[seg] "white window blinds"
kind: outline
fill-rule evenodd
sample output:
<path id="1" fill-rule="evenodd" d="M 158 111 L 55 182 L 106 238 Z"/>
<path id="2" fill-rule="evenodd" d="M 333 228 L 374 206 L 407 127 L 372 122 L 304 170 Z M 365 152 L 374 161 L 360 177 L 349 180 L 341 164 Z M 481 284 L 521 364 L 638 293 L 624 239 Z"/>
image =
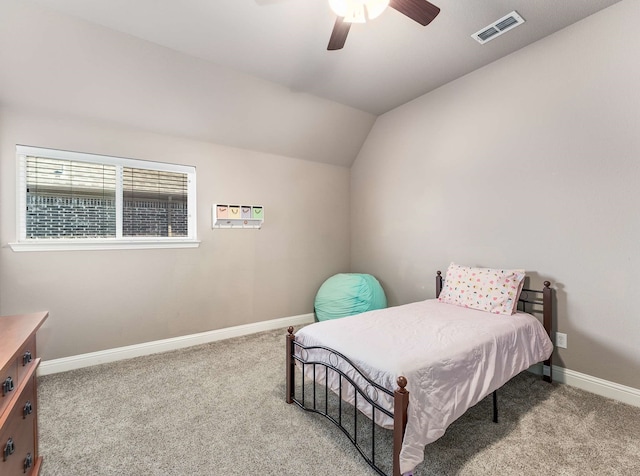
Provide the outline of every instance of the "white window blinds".
<path id="1" fill-rule="evenodd" d="M 18 146 L 19 169 L 18 186 L 18 242 L 26 243 L 41 242 L 106 242 L 123 241 L 135 243 L 196 241 L 195 204 L 195 168 L 186 166 L 22 146 Z"/>
<path id="2" fill-rule="evenodd" d="M 188 179 L 186 174 L 136 168 L 123 167 L 123 236 L 187 236 L 188 232 L 187 223 Z"/>
<path id="3" fill-rule="evenodd" d="M 26 238 L 101 238 L 116 237 L 116 167 L 112 165 L 98 164 L 30 156 L 26 156 Z"/>

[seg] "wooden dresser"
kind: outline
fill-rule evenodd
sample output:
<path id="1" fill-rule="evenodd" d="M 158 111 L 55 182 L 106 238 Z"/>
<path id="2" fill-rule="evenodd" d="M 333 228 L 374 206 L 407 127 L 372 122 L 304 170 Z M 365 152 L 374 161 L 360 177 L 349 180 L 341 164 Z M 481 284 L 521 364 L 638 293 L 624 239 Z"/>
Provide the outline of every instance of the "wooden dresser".
<path id="1" fill-rule="evenodd" d="M 36 332 L 48 315 L 47 311 L 39 313 L 0 317 L 0 395 L 0 449 L 2 453 L 0 463 L 0 476 L 39 475 L 42 459 L 38 454 L 37 407 L 37 394 L 36 371 L 40 361 L 36 353 Z"/>

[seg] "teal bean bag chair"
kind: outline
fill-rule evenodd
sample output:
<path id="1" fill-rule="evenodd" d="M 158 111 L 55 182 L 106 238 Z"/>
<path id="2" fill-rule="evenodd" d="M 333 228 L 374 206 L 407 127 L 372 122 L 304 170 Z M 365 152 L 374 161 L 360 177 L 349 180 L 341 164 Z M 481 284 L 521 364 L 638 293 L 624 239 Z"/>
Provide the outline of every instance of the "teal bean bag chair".
<path id="1" fill-rule="evenodd" d="M 323 283 L 317 293 L 314 306 L 317 319 L 320 321 L 339 318 L 356 314 L 371 310 L 386 308 L 387 302 L 384 291 L 377 279 L 369 274 L 346 273 L 332 276 Z"/>

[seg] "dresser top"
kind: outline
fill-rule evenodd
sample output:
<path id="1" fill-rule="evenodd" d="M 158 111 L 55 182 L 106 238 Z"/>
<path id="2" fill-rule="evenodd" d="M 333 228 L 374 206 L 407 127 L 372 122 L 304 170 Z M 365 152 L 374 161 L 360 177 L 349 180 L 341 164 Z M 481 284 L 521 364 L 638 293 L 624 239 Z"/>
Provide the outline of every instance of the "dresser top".
<path id="1" fill-rule="evenodd" d="M 14 355 L 25 341 L 40 328 L 41 325 L 48 316 L 48 311 L 35 313 L 0 317 L 0 366 L 4 365 L 4 363 L 12 359 Z"/>

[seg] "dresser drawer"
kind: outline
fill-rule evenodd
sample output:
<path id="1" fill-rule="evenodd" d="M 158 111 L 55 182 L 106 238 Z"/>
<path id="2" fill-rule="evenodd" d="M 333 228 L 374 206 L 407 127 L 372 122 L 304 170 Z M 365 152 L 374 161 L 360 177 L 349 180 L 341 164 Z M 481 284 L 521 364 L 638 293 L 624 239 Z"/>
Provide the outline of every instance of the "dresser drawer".
<path id="1" fill-rule="evenodd" d="M 30 474 L 37 460 L 36 436 L 37 428 L 37 412 L 35 370 L 28 375 L 20 394 L 11 410 L 0 432 L 0 476 L 14 476 Z"/>
<path id="2" fill-rule="evenodd" d="M 35 363 L 37 357 L 36 350 L 36 336 L 32 335 L 21 347 L 17 354 L 16 361 L 18 376 L 19 381 L 28 374 L 31 368 Z"/>
<path id="3" fill-rule="evenodd" d="M 0 415 L 2 415 L 6 410 L 19 385 L 17 361 L 13 359 L 2 368 L 0 375 L 0 384 L 2 388 L 0 390 Z"/>
<path id="4" fill-rule="evenodd" d="M 2 370 L 0 377 L 0 384 L 2 388 L 0 390 L 0 416 L 4 413 L 9 401 L 24 379 L 30 372 L 36 361 L 36 338 L 33 334 L 21 347 L 16 354 L 15 358 L 10 361 Z"/>
<path id="5" fill-rule="evenodd" d="M 0 458 L 0 476 L 38 476 L 43 458 L 38 454 L 37 427 L 37 390 L 36 371 L 40 361 L 36 353 L 36 333 L 48 316 L 47 312 L 6 316 L 0 316 L 0 386 Z"/>

